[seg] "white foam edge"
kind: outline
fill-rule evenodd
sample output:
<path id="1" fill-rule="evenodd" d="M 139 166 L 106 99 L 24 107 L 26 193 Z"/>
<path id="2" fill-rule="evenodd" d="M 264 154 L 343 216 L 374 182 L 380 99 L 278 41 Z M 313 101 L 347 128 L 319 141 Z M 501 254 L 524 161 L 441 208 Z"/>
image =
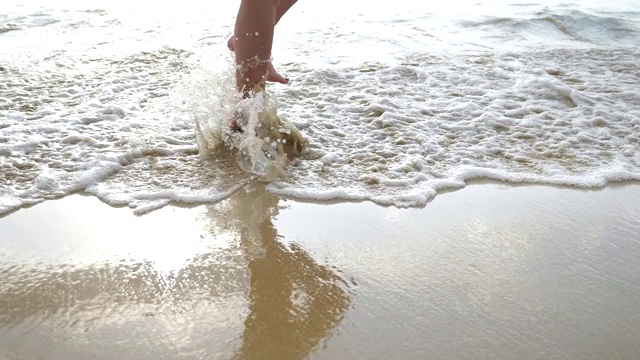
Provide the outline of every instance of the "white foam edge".
<path id="1" fill-rule="evenodd" d="M 271 184 L 266 188 L 274 194 L 286 198 L 302 200 L 323 202 L 330 201 L 353 201 L 357 202 L 368 201 L 384 206 L 393 206 L 401 208 L 423 207 L 436 196 L 439 191 L 461 188 L 465 187 L 470 180 L 486 179 L 515 184 L 546 185 L 553 186 L 567 186 L 581 189 L 594 188 L 603 188 L 609 183 L 615 182 L 640 181 L 640 172 L 632 172 L 620 167 L 612 167 L 608 169 L 601 169 L 579 175 L 549 176 L 506 172 L 499 170 L 470 166 L 464 166 L 455 170 L 449 177 L 442 179 L 434 179 L 418 184 L 405 193 L 393 195 L 379 195 L 371 194 L 357 188 L 347 188 L 333 189 L 325 191 L 316 189 L 310 190 L 288 188 L 286 184 L 280 182 Z"/>
<path id="2" fill-rule="evenodd" d="M 167 190 L 145 193 L 141 192 L 136 194 L 130 195 L 125 194 L 115 191 L 95 189 L 87 189 L 87 193 L 94 195 L 107 204 L 114 206 L 128 206 L 133 209 L 134 215 L 143 215 L 162 208 L 172 203 L 193 204 L 210 204 L 217 203 L 226 199 L 233 195 L 236 191 L 254 181 L 256 177 L 246 177 L 237 184 L 226 190 L 221 191 L 218 189 L 205 191 L 197 193 L 190 193 L 172 190 Z"/>
<path id="3" fill-rule="evenodd" d="M 364 189 L 352 188 L 331 189 L 326 191 L 315 189 L 311 190 L 287 188 L 286 184 L 279 182 L 269 184 L 267 188 L 273 194 L 287 198 L 316 201 L 371 201 L 382 206 L 394 206 L 403 208 L 424 206 L 437 195 L 438 191 L 465 187 L 467 181 L 477 179 L 496 180 L 516 184 L 536 184 L 558 186 L 567 186 L 579 188 L 602 188 L 611 182 L 640 181 L 640 172 L 631 172 L 620 166 L 612 166 L 608 169 L 600 169 L 579 175 L 546 176 L 542 175 L 515 173 L 480 167 L 464 166 L 455 170 L 449 177 L 442 179 L 433 179 L 417 184 L 405 193 L 393 195 L 378 195 L 367 193 Z M 97 183 L 120 170 L 124 166 L 116 162 L 100 161 L 101 167 L 92 167 L 75 176 L 75 180 L 60 190 L 62 197 L 78 191 L 94 195 L 107 204 L 114 206 L 129 205 L 137 216 L 157 210 L 174 202 L 179 203 L 199 204 L 216 203 L 228 198 L 241 188 L 256 180 L 255 176 L 246 178 L 230 188 L 222 191 L 214 190 L 196 194 L 169 190 L 130 195 L 111 190 L 102 190 L 98 187 L 90 186 Z M 0 215 L 26 205 L 33 205 L 45 199 L 14 198 L 3 198 L 0 204 Z M 27 193 L 38 190 L 33 187 Z"/>

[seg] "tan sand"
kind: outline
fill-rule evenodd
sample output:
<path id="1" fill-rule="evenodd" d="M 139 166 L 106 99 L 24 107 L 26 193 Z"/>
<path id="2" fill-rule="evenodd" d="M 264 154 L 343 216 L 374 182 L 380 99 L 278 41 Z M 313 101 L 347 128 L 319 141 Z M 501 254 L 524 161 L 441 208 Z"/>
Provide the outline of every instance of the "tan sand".
<path id="1" fill-rule="evenodd" d="M 128 208 L 112 208 L 91 197 L 73 196 L 24 209 L 0 219 L 0 359 L 568 359 L 637 359 L 640 349 L 640 185 L 613 186 L 595 192 L 538 186 L 477 185 L 440 195 L 423 209 L 382 208 L 368 203 L 322 205 L 279 200 L 258 188 L 249 193 L 242 191 L 223 203 L 189 208 L 170 207 L 136 218 Z"/>

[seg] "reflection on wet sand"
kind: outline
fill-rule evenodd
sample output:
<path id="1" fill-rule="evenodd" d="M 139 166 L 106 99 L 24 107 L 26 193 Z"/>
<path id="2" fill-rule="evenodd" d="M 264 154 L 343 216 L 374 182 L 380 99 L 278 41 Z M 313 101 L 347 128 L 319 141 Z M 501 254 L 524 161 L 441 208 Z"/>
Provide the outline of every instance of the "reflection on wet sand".
<path id="1" fill-rule="evenodd" d="M 150 261 L 128 260 L 81 266 L 51 262 L 35 264 L 6 259 L 0 265 L 0 357 L 19 358 L 116 358 L 136 354 L 136 358 L 225 358 L 248 359 L 304 359 L 336 329 L 349 306 L 350 300 L 346 285 L 334 270 L 318 263 L 297 244 L 286 244 L 279 238 L 272 221 L 278 210 L 278 199 L 264 191 L 263 187 L 256 187 L 252 192 L 240 191 L 226 202 L 206 207 L 206 219 L 214 236 L 231 233 L 235 234 L 227 247 L 195 256 L 179 270 L 165 271 L 157 269 Z M 5 257 L 2 251 L 3 244 L 0 238 L 0 257 Z"/>
<path id="2" fill-rule="evenodd" d="M 238 354 L 237 359 L 304 359 L 324 339 L 328 338 L 333 330 L 340 322 L 350 302 L 349 297 L 340 285 L 346 285 L 337 274 L 330 269 L 317 263 L 301 248 L 295 244 L 286 245 L 277 239 L 277 232 L 271 221 L 273 214 L 268 214 L 268 209 L 277 210 L 278 199 L 260 189 L 256 189 L 252 194 L 241 193 L 237 208 L 245 212 L 237 218 L 251 220 L 247 222 L 257 226 L 242 226 L 241 237 L 244 247 L 251 249 L 260 249 L 260 252 L 249 252 L 249 267 L 251 271 L 250 302 L 250 313 L 245 322 L 242 345 Z"/>

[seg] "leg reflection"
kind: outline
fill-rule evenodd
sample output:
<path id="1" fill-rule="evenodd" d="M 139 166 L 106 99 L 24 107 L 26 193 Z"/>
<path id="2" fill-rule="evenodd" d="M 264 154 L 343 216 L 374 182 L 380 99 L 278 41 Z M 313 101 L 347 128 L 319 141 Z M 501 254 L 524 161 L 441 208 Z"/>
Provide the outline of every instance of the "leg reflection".
<path id="1" fill-rule="evenodd" d="M 132 354 L 147 354 L 142 358 L 291 359 L 304 359 L 323 341 L 329 338 L 340 323 L 351 301 L 340 276 L 329 268 L 318 263 L 299 246 L 282 244 L 271 221 L 277 212 L 278 199 L 259 188 L 249 193 L 242 190 L 227 201 L 208 206 L 203 219 L 215 239 L 225 245 L 201 252 L 195 249 L 192 258 L 169 269 L 161 268 L 153 261 L 143 258 L 98 261 L 89 263 L 27 261 L 2 254 L 4 243 L 0 244 L 0 358 L 48 358 L 53 353 L 63 359 L 130 358 Z M 137 242 L 144 234 L 145 226 L 131 232 L 131 242 Z M 170 247 L 155 259 L 175 260 Z M 182 240 L 179 231 L 159 245 Z M 244 300 L 248 283 L 248 316 Z M 243 333 L 238 344 L 238 330 Z M 179 229 L 180 222 L 170 223 Z"/>
<path id="2" fill-rule="evenodd" d="M 278 198 L 268 193 L 261 187 L 251 192 L 244 192 L 237 197 L 239 214 L 242 221 L 241 226 L 242 246 L 246 249 L 251 274 L 250 303 L 250 312 L 246 320 L 242 346 L 237 354 L 236 359 L 305 359 L 324 340 L 328 339 L 343 317 L 350 303 L 350 298 L 344 287 L 341 277 L 329 268 L 318 263 L 300 247 L 294 244 L 286 245 L 278 240 L 277 232 L 271 220 L 277 211 Z"/>

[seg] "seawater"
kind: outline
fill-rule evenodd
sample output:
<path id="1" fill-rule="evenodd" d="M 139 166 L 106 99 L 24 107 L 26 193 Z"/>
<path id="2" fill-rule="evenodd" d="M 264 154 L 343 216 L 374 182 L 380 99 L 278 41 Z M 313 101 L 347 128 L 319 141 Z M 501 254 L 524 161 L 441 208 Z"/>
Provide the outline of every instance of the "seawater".
<path id="1" fill-rule="evenodd" d="M 532 2 L 455 0 L 440 4 L 403 0 L 377 4 L 365 1 L 331 2 L 300 1 L 277 24 L 273 53 L 275 67 L 292 80 L 289 85 L 269 85 L 267 93 L 277 101 L 277 116 L 298 128 L 307 142 L 302 155 L 287 162 L 280 177 L 270 180 L 267 190 L 278 195 L 309 200 L 367 200 L 400 207 L 425 205 L 441 189 L 462 187 L 473 178 L 598 188 L 612 181 L 640 180 L 640 13 L 637 1 Z M 203 145 L 196 133 L 198 124 L 210 139 L 223 142 L 230 114 L 238 103 L 233 89 L 232 56 L 225 44 L 232 31 L 238 3 L 204 4 L 193 1 L 151 6 L 129 2 L 25 1 L 3 1 L 0 20 L 0 215 L 28 205 L 78 192 L 90 193 L 113 205 L 127 205 L 140 214 L 176 202 L 215 202 L 224 199 L 256 177 L 240 169 L 235 157 Z"/>

